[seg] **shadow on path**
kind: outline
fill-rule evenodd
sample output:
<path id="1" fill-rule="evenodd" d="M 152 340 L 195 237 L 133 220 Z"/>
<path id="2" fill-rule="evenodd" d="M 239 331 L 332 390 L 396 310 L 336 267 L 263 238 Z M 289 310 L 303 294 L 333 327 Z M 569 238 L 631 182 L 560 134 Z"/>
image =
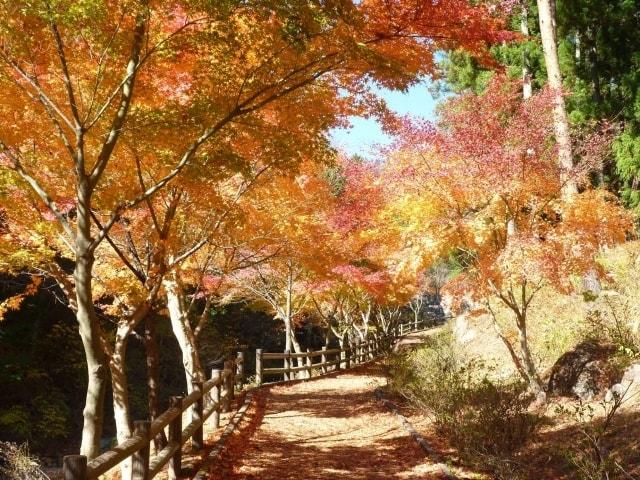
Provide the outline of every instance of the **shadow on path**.
<path id="1" fill-rule="evenodd" d="M 400 427 L 396 419 L 373 399 L 373 390 L 385 380 L 378 365 L 370 365 L 331 376 L 291 385 L 279 385 L 260 391 L 250 412 L 239 432 L 231 438 L 220 462 L 213 466 L 210 480 L 226 479 L 231 480 L 249 479 L 288 480 L 342 479 L 346 477 L 353 480 L 412 479 L 432 479 L 441 478 L 422 451 Z"/>

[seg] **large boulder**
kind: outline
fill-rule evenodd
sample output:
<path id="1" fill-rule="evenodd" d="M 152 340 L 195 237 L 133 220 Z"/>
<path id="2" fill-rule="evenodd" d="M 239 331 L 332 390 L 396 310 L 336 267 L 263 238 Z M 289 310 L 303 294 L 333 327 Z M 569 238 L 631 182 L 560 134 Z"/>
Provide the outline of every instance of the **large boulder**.
<path id="1" fill-rule="evenodd" d="M 600 393 L 606 391 L 609 386 L 616 381 L 615 376 L 615 369 L 610 365 L 608 360 L 615 351 L 615 347 L 598 343 L 594 341 L 589 340 L 581 343 L 572 350 L 562 355 L 556 362 L 552 368 L 548 386 L 548 393 L 563 396 L 576 396 L 583 400 L 590 400 Z"/>

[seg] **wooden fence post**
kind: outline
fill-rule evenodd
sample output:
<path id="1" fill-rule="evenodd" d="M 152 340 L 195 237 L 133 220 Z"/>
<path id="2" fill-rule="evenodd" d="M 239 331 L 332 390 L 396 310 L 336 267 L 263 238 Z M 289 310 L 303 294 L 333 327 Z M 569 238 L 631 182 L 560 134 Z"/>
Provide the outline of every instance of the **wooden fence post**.
<path id="1" fill-rule="evenodd" d="M 242 351 L 238 351 L 237 354 L 237 372 L 238 376 L 237 385 L 238 390 L 241 390 L 243 386 L 244 382 L 244 352 Z"/>
<path id="2" fill-rule="evenodd" d="M 262 361 L 262 356 L 263 350 L 261 349 L 256 349 L 256 382 L 257 386 L 261 385 L 263 381 L 263 373 L 262 368 L 263 370 Z"/>
<path id="3" fill-rule="evenodd" d="M 211 391 L 212 402 L 217 403 L 212 415 L 213 428 L 218 428 L 220 423 L 220 411 L 221 409 L 220 400 L 221 384 L 220 386 L 221 373 L 221 369 L 213 369 L 211 373 L 211 378 L 215 384 Z"/>
<path id="4" fill-rule="evenodd" d="M 134 421 L 134 435 L 145 439 L 144 446 L 132 455 L 132 480 L 149 480 L 149 465 L 150 447 L 149 443 L 151 440 L 149 437 L 150 421 L 146 420 Z"/>
<path id="5" fill-rule="evenodd" d="M 64 480 L 86 480 L 87 476 L 87 457 L 83 455 L 67 455 L 63 457 L 63 472 Z"/>
<path id="6" fill-rule="evenodd" d="M 194 404 L 191 413 L 192 422 L 200 422 L 200 426 L 195 430 L 191 438 L 193 451 L 198 451 L 204 448 L 203 433 L 203 422 L 204 414 L 203 416 L 204 404 L 204 384 L 200 381 L 196 381 L 192 383 L 194 391 L 198 391 L 200 393 L 200 397 Z"/>
<path id="7" fill-rule="evenodd" d="M 181 447 L 182 431 L 182 396 L 172 396 L 170 399 L 170 408 L 176 408 L 181 412 L 173 419 L 169 425 L 168 442 L 179 445 L 176 451 L 169 461 L 168 474 L 170 480 L 175 480 L 181 476 L 181 459 L 182 451 Z"/>
<path id="8" fill-rule="evenodd" d="M 291 377 L 290 366 L 291 362 L 290 357 L 290 350 L 285 350 L 284 353 L 285 356 L 284 361 L 284 369 L 286 370 L 284 374 L 284 380 L 287 381 L 292 379 Z"/>
<path id="9" fill-rule="evenodd" d="M 324 345 L 321 349 L 323 353 L 321 355 L 321 362 L 322 364 L 326 363 L 327 359 L 326 354 L 327 347 L 325 346 Z M 327 373 L 327 367 L 323 365 L 321 368 L 321 373 L 323 374 Z"/>
<path id="10" fill-rule="evenodd" d="M 229 412 L 231 404 L 231 394 L 229 386 L 230 384 L 230 377 L 234 374 L 229 361 L 224 361 L 224 370 L 223 374 L 226 374 L 226 377 L 224 377 L 222 383 L 224 387 L 222 395 L 223 395 L 222 406 L 221 412 L 225 413 Z"/>
<path id="11" fill-rule="evenodd" d="M 335 366 L 336 371 L 340 371 L 341 370 L 342 356 L 342 352 L 339 350 L 336 355 L 336 368 Z"/>
<path id="12" fill-rule="evenodd" d="M 235 384 L 236 368 L 236 364 L 235 359 L 231 359 L 233 360 L 229 360 L 229 364 L 230 374 L 228 377 L 229 387 L 229 394 L 230 392 L 229 400 L 232 401 L 235 397 Z"/>
<path id="13" fill-rule="evenodd" d="M 306 359 L 306 376 L 307 378 L 311 378 L 311 373 L 312 361 L 310 355 L 311 351 L 308 347 L 306 350 L 307 355 L 305 361 Z"/>

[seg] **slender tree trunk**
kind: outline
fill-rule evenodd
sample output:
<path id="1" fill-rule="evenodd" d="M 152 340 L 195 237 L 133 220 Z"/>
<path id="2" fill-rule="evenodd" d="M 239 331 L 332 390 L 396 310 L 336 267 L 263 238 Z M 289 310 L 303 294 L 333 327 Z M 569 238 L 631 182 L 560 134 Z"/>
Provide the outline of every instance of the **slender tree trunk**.
<path id="1" fill-rule="evenodd" d="M 285 317 L 284 321 L 285 325 L 285 351 L 292 352 L 292 348 L 295 353 L 301 353 L 301 348 L 295 337 L 295 333 L 293 327 L 293 277 L 292 266 L 289 264 L 289 272 L 287 278 L 287 282 L 285 296 Z M 296 360 L 296 365 L 300 367 L 304 366 L 304 359 L 299 356 Z M 298 374 L 297 373 L 293 375 L 297 378 Z"/>
<path id="2" fill-rule="evenodd" d="M 293 337 L 292 330 L 292 296 L 293 280 L 292 276 L 291 267 L 290 267 L 287 279 L 286 293 L 285 316 L 285 325 L 286 333 L 285 350 L 290 352 L 291 350 Z"/>
<path id="3" fill-rule="evenodd" d="M 144 343 L 146 356 L 149 418 L 152 422 L 159 415 L 159 388 L 160 384 L 159 365 L 159 353 L 156 336 L 155 320 L 148 314 L 145 319 L 144 338 Z M 167 443 L 167 439 L 163 430 L 154 439 L 154 445 L 157 451 L 161 450 Z"/>
<path id="4" fill-rule="evenodd" d="M 593 96 L 593 100 L 597 107 L 597 115 L 600 119 L 602 114 L 603 100 L 600 79 L 599 63 L 598 56 L 597 43 L 598 31 L 593 31 L 590 27 L 587 30 L 587 35 L 589 39 L 590 46 L 588 50 L 588 55 L 591 79 L 592 79 Z M 605 177 L 604 173 L 605 163 L 604 161 L 600 161 L 595 169 L 594 175 L 596 179 L 597 186 L 601 188 L 605 188 Z"/>
<path id="5" fill-rule="evenodd" d="M 593 91 L 593 100 L 600 108 L 603 100 L 601 89 L 597 44 L 598 30 L 593 31 L 590 27 L 587 31 L 590 45 L 588 51 L 589 65 Z"/>
<path id="6" fill-rule="evenodd" d="M 291 319 L 287 317 L 285 317 L 283 321 L 285 326 L 285 351 L 287 351 L 291 352 L 292 350 L 292 332 Z"/>
<path id="7" fill-rule="evenodd" d="M 109 364 L 111 374 L 113 398 L 114 422 L 115 420 L 118 444 L 120 444 L 127 440 L 132 434 L 132 427 L 130 415 L 128 383 L 125 369 L 126 367 L 126 352 L 130 330 L 130 326 L 120 324 L 116 331 L 116 337 Z M 124 480 L 130 479 L 132 474 L 132 466 L 131 459 L 128 458 L 120 464 L 121 478 Z"/>
<path id="8" fill-rule="evenodd" d="M 184 294 L 176 273 L 172 271 L 163 281 L 172 330 L 181 350 L 186 382 L 187 392 L 191 393 L 193 388 L 192 381 L 203 381 L 205 377 L 198 353 L 195 338 L 189 324 L 188 314 L 185 307 L 184 300 Z"/>
<path id="9" fill-rule="evenodd" d="M 525 100 L 531 98 L 532 94 L 532 82 L 530 62 L 529 55 L 526 47 L 523 52 L 523 66 L 522 70 L 523 92 L 523 97 Z M 526 39 L 528 39 L 530 33 L 528 23 L 528 4 L 527 0 L 523 0 L 521 3 L 521 17 L 520 26 L 521 32 Z"/>
<path id="10" fill-rule="evenodd" d="M 493 323 L 495 331 L 506 347 L 518 372 L 524 380 L 528 382 L 528 377 L 525 369 L 520 358 L 514 348 L 512 344 L 506 336 L 502 331 L 494 317 Z"/>
<path id="11" fill-rule="evenodd" d="M 562 87 L 562 79 L 560 71 L 556 38 L 555 5 L 553 0 L 537 0 L 541 36 L 549 85 L 553 92 L 554 104 L 553 110 L 555 135 L 558 148 L 559 165 L 561 169 L 562 193 L 564 198 L 569 198 L 577 192 L 577 187 L 575 179 L 571 178 L 573 167 L 573 158 L 568 119 L 566 109 Z"/>
<path id="12" fill-rule="evenodd" d="M 537 397 L 544 393 L 544 389 L 533 360 L 529 346 L 527 336 L 526 313 L 516 313 L 516 322 L 518 329 L 518 334 L 519 346 L 523 363 L 530 389 Z"/>
<path id="13" fill-rule="evenodd" d="M 295 336 L 295 332 L 292 328 L 290 332 L 291 336 L 291 343 L 293 347 L 293 351 L 296 353 L 302 353 L 302 349 L 299 342 L 297 340 Z M 300 367 L 304 366 L 304 358 L 300 357 L 298 357 L 296 362 L 298 367 Z"/>
<path id="14" fill-rule="evenodd" d="M 503 302 L 507 305 L 514 315 L 518 333 L 519 349 L 518 353 L 513 345 L 501 329 L 494 311 L 488 302 L 487 306 L 492 316 L 495 331 L 506 347 L 519 374 L 527 384 L 531 392 L 535 394 L 537 399 L 544 401 L 545 397 L 542 382 L 537 372 L 528 343 L 527 332 L 527 310 L 525 305 L 521 311 L 519 307 L 507 302 L 503 298 Z"/>
<path id="15" fill-rule="evenodd" d="M 93 252 L 90 248 L 91 241 L 90 192 L 87 180 L 79 182 L 77 193 L 78 202 L 77 211 L 77 228 L 75 250 L 76 261 L 74 275 L 77 311 L 76 315 L 87 364 L 88 382 L 85 406 L 83 412 L 84 417 L 80 453 L 90 459 L 94 458 L 99 455 L 104 417 L 104 402 L 107 378 L 107 367 L 105 354 L 102 343 L 102 333 L 93 302 L 92 291 L 92 271 L 94 260 Z"/>

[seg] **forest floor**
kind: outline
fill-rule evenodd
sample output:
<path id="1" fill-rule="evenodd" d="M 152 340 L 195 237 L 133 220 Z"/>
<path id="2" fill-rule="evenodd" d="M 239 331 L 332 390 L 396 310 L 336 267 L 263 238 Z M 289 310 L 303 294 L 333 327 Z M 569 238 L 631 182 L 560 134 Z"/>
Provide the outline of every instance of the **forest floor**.
<path id="1" fill-rule="evenodd" d="M 228 441 L 221 459 L 213 465 L 209 480 L 234 480 L 341 479 L 347 477 L 353 480 L 398 479 L 433 479 L 442 478 L 440 470 L 401 427 L 397 418 L 375 399 L 374 390 L 386 383 L 382 365 L 377 363 L 307 381 L 262 388 L 257 394 L 239 429 Z"/>

